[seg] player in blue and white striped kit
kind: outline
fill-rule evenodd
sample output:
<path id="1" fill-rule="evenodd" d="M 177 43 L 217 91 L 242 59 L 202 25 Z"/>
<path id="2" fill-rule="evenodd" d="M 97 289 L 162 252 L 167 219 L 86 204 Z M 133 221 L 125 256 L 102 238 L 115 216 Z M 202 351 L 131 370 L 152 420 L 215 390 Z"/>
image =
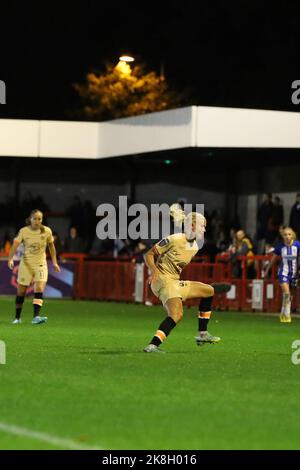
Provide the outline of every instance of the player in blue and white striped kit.
<path id="1" fill-rule="evenodd" d="M 294 290 L 296 289 L 299 275 L 300 242 L 296 240 L 296 234 L 291 228 L 287 227 L 283 230 L 282 237 L 283 235 L 283 242 L 278 244 L 274 249 L 273 256 L 268 266 L 265 271 L 264 278 L 279 256 L 281 259 L 278 271 L 278 279 L 282 290 L 283 296 L 282 308 L 281 310 L 280 321 L 284 323 L 291 323 L 291 303 Z"/>

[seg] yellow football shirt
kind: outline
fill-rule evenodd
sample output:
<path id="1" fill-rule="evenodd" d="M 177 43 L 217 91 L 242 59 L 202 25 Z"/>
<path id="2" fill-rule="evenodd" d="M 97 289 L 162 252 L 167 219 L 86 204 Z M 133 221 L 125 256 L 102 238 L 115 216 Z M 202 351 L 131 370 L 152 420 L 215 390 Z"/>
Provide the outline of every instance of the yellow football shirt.
<path id="1" fill-rule="evenodd" d="M 179 233 L 168 236 L 156 244 L 153 248 L 154 252 L 158 255 L 156 262 L 156 266 L 162 274 L 174 280 L 180 279 L 180 273 L 196 254 L 200 250 L 196 240 L 189 242 L 184 233 Z"/>
<path id="2" fill-rule="evenodd" d="M 18 234 L 15 239 L 24 245 L 24 251 L 23 260 L 26 261 L 32 265 L 41 263 L 46 261 L 46 248 L 48 243 L 52 243 L 54 241 L 51 229 L 48 227 L 44 226 L 45 230 L 42 233 L 40 229 L 34 231 L 29 225 L 20 229 Z"/>

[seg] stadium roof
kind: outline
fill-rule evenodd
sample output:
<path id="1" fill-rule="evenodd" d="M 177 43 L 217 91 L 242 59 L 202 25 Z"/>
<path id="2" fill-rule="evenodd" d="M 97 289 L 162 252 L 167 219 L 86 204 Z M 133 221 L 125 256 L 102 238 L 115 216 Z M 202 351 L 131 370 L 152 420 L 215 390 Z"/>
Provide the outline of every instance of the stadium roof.
<path id="1" fill-rule="evenodd" d="M 0 156 L 9 157 L 34 157 L 91 159 L 95 160 L 128 155 L 138 155 L 178 149 L 203 148 L 224 149 L 228 148 L 261 149 L 275 148 L 300 149 L 300 113 L 290 112 L 249 109 L 192 106 L 167 111 L 103 122 L 48 121 L 0 119 Z"/>

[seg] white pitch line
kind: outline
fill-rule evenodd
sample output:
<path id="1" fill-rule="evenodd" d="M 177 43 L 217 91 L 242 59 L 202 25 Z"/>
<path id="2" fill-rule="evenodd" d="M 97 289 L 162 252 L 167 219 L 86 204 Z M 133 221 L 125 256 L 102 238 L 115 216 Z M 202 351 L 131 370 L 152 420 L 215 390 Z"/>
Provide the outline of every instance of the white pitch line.
<path id="1" fill-rule="evenodd" d="M 52 445 L 62 447 L 63 449 L 82 450 L 101 450 L 101 447 L 86 446 L 75 441 L 71 439 L 63 438 L 45 433 L 28 429 L 20 426 L 12 425 L 2 422 L 0 422 L 0 430 L 7 433 L 24 437 L 28 437 L 34 439 L 45 442 Z"/>

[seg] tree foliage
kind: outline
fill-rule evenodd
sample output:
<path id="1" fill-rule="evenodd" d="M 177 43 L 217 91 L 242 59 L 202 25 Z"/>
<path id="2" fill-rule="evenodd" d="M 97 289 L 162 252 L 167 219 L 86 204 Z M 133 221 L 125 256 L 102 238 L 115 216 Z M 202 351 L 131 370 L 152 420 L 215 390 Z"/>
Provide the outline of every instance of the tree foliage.
<path id="1" fill-rule="evenodd" d="M 132 67 L 128 64 L 120 61 L 116 66 L 107 65 L 104 74 L 88 73 L 84 84 L 74 84 L 74 88 L 78 93 L 83 104 L 82 113 L 85 118 L 92 120 L 106 120 L 123 117 L 139 115 L 156 111 L 160 111 L 180 106 L 184 99 L 184 95 L 177 93 L 169 88 L 166 80 L 153 71 L 145 73 L 143 67 L 139 65 Z"/>

